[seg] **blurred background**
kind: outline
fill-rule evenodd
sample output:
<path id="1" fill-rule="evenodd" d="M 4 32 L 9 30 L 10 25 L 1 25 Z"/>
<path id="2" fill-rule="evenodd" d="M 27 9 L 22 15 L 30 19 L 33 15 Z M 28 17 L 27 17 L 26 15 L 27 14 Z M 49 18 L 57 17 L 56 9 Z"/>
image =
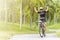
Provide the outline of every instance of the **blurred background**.
<path id="1" fill-rule="evenodd" d="M 47 28 L 46 32 L 49 33 L 56 33 L 56 37 L 57 36 L 60 37 L 60 0 L 0 0 L 0 40 L 8 40 L 10 36 L 11 38 L 12 35 L 19 34 L 38 34 L 39 33 L 38 30 L 39 30 L 37 20 L 38 22 L 38 12 L 37 14 L 34 10 L 34 7 L 36 7 L 38 11 L 39 7 L 43 6 L 41 7 L 46 8 L 47 5 L 49 8 L 49 9 L 46 15 L 46 20 L 47 20 L 46 24 Z M 52 30 L 54 31 L 51 31 Z M 56 32 L 56 31 L 57 31 L 58 32 Z"/>

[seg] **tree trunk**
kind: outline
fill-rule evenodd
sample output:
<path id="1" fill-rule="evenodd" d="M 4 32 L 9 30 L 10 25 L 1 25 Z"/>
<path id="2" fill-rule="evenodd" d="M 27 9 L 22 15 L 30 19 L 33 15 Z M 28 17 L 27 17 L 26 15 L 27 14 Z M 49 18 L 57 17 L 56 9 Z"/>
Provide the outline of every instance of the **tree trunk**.
<path id="1" fill-rule="evenodd" d="M 14 11 L 12 13 L 12 21 L 14 24 L 15 18 L 14 20 L 15 16 Z"/>
<path id="2" fill-rule="evenodd" d="M 32 7 L 31 2 L 30 5 L 30 29 L 32 29 L 32 9 L 33 11 Z"/>
<path id="3" fill-rule="evenodd" d="M 50 24 L 51 16 L 49 12 L 48 24 Z"/>
<path id="4" fill-rule="evenodd" d="M 7 4 L 7 0 L 5 0 L 5 9 L 4 7 L 5 13 L 5 22 L 6 30 L 8 30 L 7 23 L 7 7 L 8 9 Z"/>
<path id="5" fill-rule="evenodd" d="M 55 13 L 54 15 L 54 24 L 56 24 Z"/>
<path id="6" fill-rule="evenodd" d="M 24 25 L 26 22 L 26 17 L 25 19 L 26 16 L 24 11 Z"/>
<path id="7" fill-rule="evenodd" d="M 20 5 L 20 30 L 22 27 L 22 0 L 21 0 Z"/>
<path id="8" fill-rule="evenodd" d="M 57 23 L 56 12 L 54 14 L 54 24 L 56 24 Z"/>

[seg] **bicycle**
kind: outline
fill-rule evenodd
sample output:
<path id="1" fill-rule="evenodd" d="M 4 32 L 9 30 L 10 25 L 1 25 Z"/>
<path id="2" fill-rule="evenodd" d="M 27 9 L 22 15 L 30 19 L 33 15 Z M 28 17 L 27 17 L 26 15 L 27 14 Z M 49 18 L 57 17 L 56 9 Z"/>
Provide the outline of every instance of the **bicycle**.
<path id="1" fill-rule="evenodd" d="M 41 38 L 46 36 L 44 30 L 44 28 L 43 23 L 45 23 L 40 21 L 39 24 L 39 33 Z"/>

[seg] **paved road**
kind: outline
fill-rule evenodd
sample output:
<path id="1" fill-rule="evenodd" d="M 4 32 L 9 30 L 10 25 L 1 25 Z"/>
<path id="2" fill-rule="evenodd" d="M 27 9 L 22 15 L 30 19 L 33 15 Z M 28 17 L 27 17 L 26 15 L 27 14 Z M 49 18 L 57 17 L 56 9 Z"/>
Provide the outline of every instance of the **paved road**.
<path id="1" fill-rule="evenodd" d="M 39 34 L 20 34 L 13 36 L 9 39 L 12 40 L 60 40 L 60 38 L 56 37 L 55 34 L 47 34 L 45 38 L 40 38 Z"/>

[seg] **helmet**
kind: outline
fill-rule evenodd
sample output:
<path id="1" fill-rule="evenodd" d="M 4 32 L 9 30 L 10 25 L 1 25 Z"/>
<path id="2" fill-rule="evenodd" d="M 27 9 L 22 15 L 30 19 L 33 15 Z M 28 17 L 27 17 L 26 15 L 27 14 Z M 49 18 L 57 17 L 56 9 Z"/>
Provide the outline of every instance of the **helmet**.
<path id="1" fill-rule="evenodd" d="M 38 8 L 41 9 L 43 9 L 43 7 Z"/>

